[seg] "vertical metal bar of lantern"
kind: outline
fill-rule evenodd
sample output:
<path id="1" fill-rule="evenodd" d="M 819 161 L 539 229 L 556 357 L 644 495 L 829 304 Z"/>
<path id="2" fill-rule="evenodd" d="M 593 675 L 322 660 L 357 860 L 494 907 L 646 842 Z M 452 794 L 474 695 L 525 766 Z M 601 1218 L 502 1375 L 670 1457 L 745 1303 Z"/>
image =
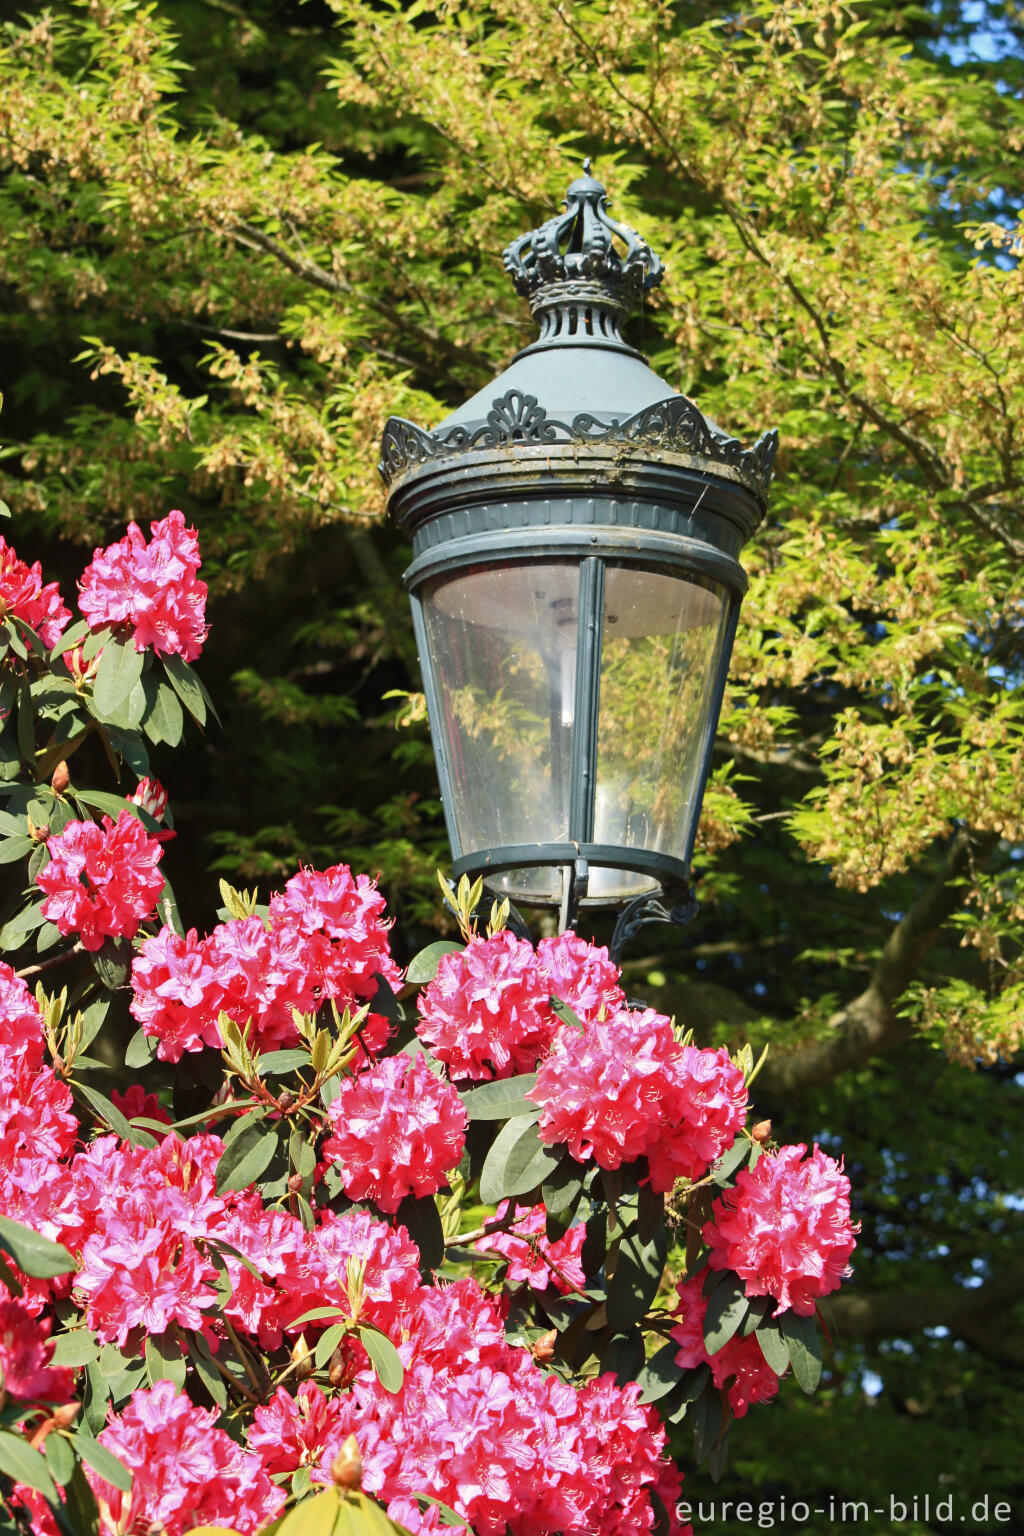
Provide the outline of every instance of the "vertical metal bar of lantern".
<path id="1" fill-rule="evenodd" d="M 577 847 L 593 842 L 597 768 L 601 646 L 603 626 L 604 562 L 595 556 L 581 561 L 579 584 L 572 774 L 571 782 L 569 838 Z M 563 891 L 558 930 L 563 931 L 574 922 L 580 901 L 586 895 L 589 873 L 586 859 L 582 855 L 563 873 Z"/>
<path id="2" fill-rule="evenodd" d="M 713 705 L 707 716 L 702 740 L 700 770 L 696 785 L 696 813 L 691 815 L 683 858 L 688 865 L 691 861 L 699 822 L 699 816 L 706 788 L 729 669 L 742 599 L 747 584 L 744 577 L 742 585 L 727 588 L 729 605 L 724 637 L 718 656 L 716 676 L 713 685 Z"/>

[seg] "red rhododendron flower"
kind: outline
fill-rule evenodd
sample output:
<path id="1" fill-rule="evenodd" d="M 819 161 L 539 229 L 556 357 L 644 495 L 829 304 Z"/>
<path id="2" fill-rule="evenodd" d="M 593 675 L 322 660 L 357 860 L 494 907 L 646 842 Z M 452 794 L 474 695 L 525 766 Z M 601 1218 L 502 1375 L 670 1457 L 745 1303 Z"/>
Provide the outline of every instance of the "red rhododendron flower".
<path id="1" fill-rule="evenodd" d="M 777 1153 L 763 1153 L 754 1167 L 740 1171 L 734 1188 L 726 1191 L 712 1206 L 712 1216 L 703 1229 L 704 1240 L 711 1248 L 709 1263 L 713 1269 L 734 1271 L 744 1282 L 747 1296 L 768 1295 L 778 1302 L 774 1316 L 791 1309 L 801 1316 L 813 1315 L 817 1298 L 832 1293 L 849 1273 L 848 1263 L 859 1227 L 850 1220 L 850 1185 L 839 1164 L 816 1146 L 807 1158 L 805 1144 L 781 1147 Z"/>
<path id="2" fill-rule="evenodd" d="M 734 1335 L 717 1353 L 709 1354 L 704 1341 L 704 1324 L 706 1305 L 702 1287 L 704 1278 L 703 1274 L 679 1282 L 677 1286 L 679 1301 L 673 1319 L 676 1325 L 670 1335 L 679 1346 L 675 1361 L 682 1367 L 690 1369 L 705 1363 L 710 1367 L 714 1384 L 720 1390 L 728 1384 L 728 1401 L 736 1418 L 744 1417 L 750 1405 L 771 1399 L 776 1395 L 780 1379 L 768 1364 L 755 1337 Z"/>
<path id="3" fill-rule="evenodd" d="M 488 939 L 473 938 L 463 951 L 442 956 L 434 980 L 420 993 L 417 1031 L 454 1078 L 500 1078 L 532 1070 L 541 1052 L 547 1047 L 558 1022 L 549 1005 L 550 987 L 539 969 L 532 945 L 502 930 Z"/>
<path id="4" fill-rule="evenodd" d="M 355 1076 L 344 1079 L 328 1111 L 334 1134 L 324 1142 L 323 1156 L 337 1162 L 346 1194 L 355 1201 L 370 1199 L 383 1211 L 393 1214 L 406 1195 L 425 1196 L 445 1187 L 447 1175 L 460 1161 L 465 1146 L 466 1110 L 453 1086 L 432 1074 L 424 1056 L 401 1054 L 381 1060 Z"/>
<path id="5" fill-rule="evenodd" d="M 270 1401 L 256 1409 L 247 1437 L 248 1447 L 260 1457 L 268 1474 L 291 1473 L 303 1466 L 312 1468 L 320 1465 L 323 1451 L 333 1429 L 345 1412 L 340 1399 L 330 1398 L 311 1380 L 300 1385 L 294 1397 L 283 1387 L 277 1389 Z"/>
<path id="6" fill-rule="evenodd" d="M 580 1262 L 580 1256 L 586 1233 L 584 1224 L 573 1226 L 559 1239 L 549 1242 L 546 1236 L 546 1212 L 544 1204 L 540 1203 L 517 1214 L 513 1230 L 492 1232 L 475 1242 L 474 1247 L 482 1253 L 499 1253 L 509 1261 L 505 1279 L 512 1286 L 526 1284 L 538 1291 L 553 1288 L 565 1294 L 575 1287 L 582 1288 L 586 1282 Z M 509 1201 L 503 1201 L 496 1210 L 495 1219 L 500 1220 L 508 1213 Z"/>
<path id="7" fill-rule="evenodd" d="M 51 1238 L 59 1236 L 51 1211 L 64 1179 L 63 1159 L 69 1155 L 78 1131 L 70 1089 L 44 1063 L 45 1051 L 42 1021 L 36 1001 L 9 965 L 0 962 L 0 1212 L 32 1227 Z M 46 1291 L 49 1283 L 32 1284 L 30 1288 Z"/>
<path id="8" fill-rule="evenodd" d="M 173 509 L 165 519 L 152 523 L 149 543 L 136 523 L 130 523 L 125 537 L 105 549 L 97 550 L 80 583 L 79 606 L 92 628 L 130 623 L 137 652 L 152 646 L 158 654 L 182 656 L 188 662 L 199 656 L 208 631 L 205 621 L 206 584 L 195 577 L 201 564 L 196 529 L 186 527 L 182 512 Z"/>
<path id="9" fill-rule="evenodd" d="M 539 1067 L 536 1084 L 527 1096 L 541 1106 L 539 1133 L 545 1144 L 565 1143 L 578 1162 L 593 1159 L 602 1168 L 613 1169 L 647 1155 L 652 1188 L 667 1192 L 679 1176 L 697 1177 L 732 1144 L 745 1116 L 746 1096 L 742 1073 L 731 1062 L 726 1051 L 703 1051 L 677 1043 L 669 1020 L 649 1009 L 642 1012 L 621 1011 L 606 1021 L 591 1021 L 582 1030 L 566 1025 L 557 1030 L 550 1052 Z"/>
<path id="10" fill-rule="evenodd" d="M 132 1490 L 127 1494 L 108 1484 L 88 1467 L 86 1474 L 92 1486 L 109 1511 L 109 1532 L 162 1530 L 168 1536 L 182 1536 L 196 1526 L 223 1526 L 249 1536 L 276 1516 L 285 1501 L 285 1492 L 273 1486 L 258 1457 L 244 1450 L 217 1426 L 217 1412 L 198 1408 L 170 1382 L 163 1379 L 150 1390 L 136 1390 L 122 1412 L 113 1416 L 97 1438 L 132 1474 Z"/>
<path id="11" fill-rule="evenodd" d="M 144 809 L 158 821 L 163 817 L 167 805 L 168 795 L 166 790 L 159 780 L 143 777 L 139 781 L 135 791 L 130 797 L 131 802 Z"/>
<path id="12" fill-rule="evenodd" d="M 0 535 L 0 620 L 8 615 L 22 619 L 37 632 L 49 650 L 56 646 L 72 615 L 63 602 L 56 581 L 43 585 L 41 565 L 38 560 L 28 567 Z"/>
<path id="13" fill-rule="evenodd" d="M 133 1083 L 123 1092 L 115 1088 L 111 1090 L 110 1097 L 113 1104 L 128 1119 L 142 1118 L 159 1121 L 168 1125 L 172 1123 L 170 1117 L 160 1104 L 157 1094 L 146 1092 L 141 1084 Z"/>
<path id="14" fill-rule="evenodd" d="M 569 1005 L 583 1022 L 609 1017 L 625 1006 L 625 997 L 621 987 L 618 967 L 609 959 L 607 949 L 589 944 L 568 929 L 556 937 L 544 938 L 538 943 L 536 953 L 538 966 L 551 994 Z"/>
<path id="15" fill-rule="evenodd" d="M 133 997 L 129 1008 L 146 1035 L 157 1038 L 159 1059 L 177 1062 L 184 1052 L 200 1051 L 205 1045 L 221 1048 L 223 1042 L 217 1022 L 219 1000 L 222 994 L 218 975 L 210 957 L 208 940 L 200 940 L 194 928 L 183 937 L 166 925 L 154 936 L 145 940 L 134 959 L 132 969 Z"/>
<path id="16" fill-rule="evenodd" d="M 60 1404 L 72 1400 L 74 1385 L 74 1371 L 65 1367 L 55 1367 L 50 1364 L 53 1346 L 50 1336 L 51 1321 L 34 1316 L 31 1304 L 13 1298 L 0 1300 L 0 1396 L 23 1403 L 41 1403 Z"/>
<path id="17" fill-rule="evenodd" d="M 47 840 L 50 861 L 36 876 L 36 882 L 48 897 L 42 908 L 45 919 L 55 924 L 62 936 L 76 931 L 85 950 L 99 950 L 108 936 L 134 937 L 142 921 L 152 913 L 163 888 L 163 877 L 157 866 L 164 852 L 159 842 L 148 835 L 138 818 L 126 809 L 119 814 L 116 824 L 106 815 L 100 826 L 94 822 L 70 821 L 61 833 Z"/>

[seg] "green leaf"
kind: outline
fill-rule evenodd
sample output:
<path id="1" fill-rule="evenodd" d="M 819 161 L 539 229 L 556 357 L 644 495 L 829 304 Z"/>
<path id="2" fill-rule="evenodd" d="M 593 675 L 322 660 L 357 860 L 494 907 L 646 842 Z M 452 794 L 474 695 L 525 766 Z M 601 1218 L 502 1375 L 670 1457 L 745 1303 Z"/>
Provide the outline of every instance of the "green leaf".
<path id="1" fill-rule="evenodd" d="M 165 1335 L 149 1335 L 145 1342 L 145 1361 L 147 1374 L 152 1385 L 163 1379 L 171 1381 L 180 1391 L 183 1387 L 186 1377 L 187 1363 L 177 1339 Z"/>
<path id="2" fill-rule="evenodd" d="M 664 1193 L 654 1191 L 649 1182 L 640 1186 L 638 1197 L 638 1228 L 641 1241 L 651 1242 L 663 1222 L 665 1210 L 665 1197 Z"/>
<path id="3" fill-rule="evenodd" d="M 43 1448 L 45 1459 L 55 1482 L 62 1487 L 69 1482 L 74 1473 L 76 1463 L 73 1449 L 69 1440 L 63 1434 L 51 1432 L 46 1437 Z"/>
<path id="4" fill-rule="evenodd" d="M 600 1372 L 613 1372 L 620 1387 L 636 1379 L 644 1363 L 644 1352 L 643 1335 L 637 1327 L 627 1333 L 613 1334 L 600 1354 Z"/>
<path id="5" fill-rule="evenodd" d="M 680 1382 L 681 1370 L 676 1361 L 679 1346 L 670 1341 L 657 1351 L 644 1365 L 635 1378 L 641 1389 L 641 1402 L 646 1404 L 660 1401 Z"/>
<path id="6" fill-rule="evenodd" d="M 308 1050 L 297 1048 L 289 1048 L 266 1053 L 259 1058 L 259 1067 L 260 1077 L 268 1074 L 281 1075 L 303 1068 L 310 1068 L 310 1054 Z"/>
<path id="7" fill-rule="evenodd" d="M 87 1433 L 80 1431 L 73 1438 L 75 1446 L 82 1460 L 88 1464 L 104 1481 L 124 1492 L 130 1492 L 132 1485 L 132 1474 L 112 1452 Z"/>
<path id="8" fill-rule="evenodd" d="M 524 1097 L 536 1084 L 536 1072 L 486 1083 L 460 1094 L 469 1120 L 502 1120 L 529 1114 L 537 1115 L 538 1106 Z"/>
<path id="9" fill-rule="evenodd" d="M 142 676 L 145 654 L 136 650 L 133 641 L 125 643 L 111 636 L 104 643 L 93 692 L 93 707 L 98 716 L 103 719 L 111 719 L 123 704 L 127 703 Z"/>
<path id="10" fill-rule="evenodd" d="M 558 1165 L 561 1154 L 541 1145 L 535 1120 L 519 1117 L 508 1122 L 499 1133 L 486 1157 L 480 1178 L 480 1198 L 486 1204 L 496 1204 L 504 1198 L 527 1193 L 538 1186 Z"/>
<path id="11" fill-rule="evenodd" d="M 23 1437 L 0 1429 L 0 1471 L 18 1482 L 23 1483 L 40 1493 L 51 1503 L 57 1503 L 58 1496 L 54 1482 L 43 1455 L 32 1448 Z"/>
<path id="12" fill-rule="evenodd" d="M 410 1193 L 400 1203 L 395 1217 L 396 1221 L 405 1227 L 419 1251 L 422 1269 L 435 1269 L 443 1263 L 445 1250 L 444 1231 L 436 1203 L 430 1196 L 418 1199 Z"/>
<path id="13" fill-rule="evenodd" d="M 329 1305 L 311 1309 L 289 1323 L 289 1329 L 300 1329 L 304 1324 L 315 1321 L 323 1321 L 329 1318 L 335 1318 L 344 1317 L 348 1315 L 343 1308 L 336 1305 Z"/>
<path id="14" fill-rule="evenodd" d="M 361 1324 L 358 1331 L 360 1339 L 366 1349 L 379 1381 L 384 1390 L 390 1393 L 396 1393 L 401 1389 L 404 1379 L 404 1368 L 398 1350 L 387 1336 L 371 1325 Z"/>
<path id="15" fill-rule="evenodd" d="M 99 1512 L 95 1496 L 81 1465 L 77 1462 L 74 1472 L 65 1489 L 65 1503 L 63 1510 L 55 1509 L 55 1518 L 66 1536 L 97 1536 L 99 1529 Z"/>
<path id="16" fill-rule="evenodd" d="M 102 984 L 109 991 L 114 992 L 125 983 L 130 971 L 132 950 L 125 940 L 108 937 L 98 951 L 90 952 L 89 958 Z"/>
<path id="17" fill-rule="evenodd" d="M 74 1272 L 76 1268 L 75 1261 L 66 1248 L 38 1234 L 28 1227 L 6 1217 L 0 1215 L 0 1246 L 14 1261 L 23 1273 L 34 1278 L 50 1278 Z"/>
<path id="18" fill-rule="evenodd" d="M 713 1181 L 720 1186 L 725 1186 L 736 1171 L 747 1162 L 750 1152 L 750 1142 L 740 1135 L 729 1150 L 721 1156 L 713 1166 L 711 1172 Z"/>
<path id="19" fill-rule="evenodd" d="M 139 808 L 125 796 L 105 791 L 75 789 L 71 791 L 75 799 L 91 809 L 99 810 L 103 814 L 109 815 L 115 824 L 121 812 L 127 811 L 140 820 Z"/>
<path id="20" fill-rule="evenodd" d="M 614 1272 L 608 1287 L 607 1312 L 609 1325 L 617 1332 L 625 1332 L 645 1315 L 654 1299 L 664 1270 L 668 1249 L 668 1232 L 662 1227 L 650 1243 L 642 1243 L 638 1231 L 629 1232 L 621 1241 Z"/>
<path id="21" fill-rule="evenodd" d="M 205 1338 L 201 1334 L 188 1335 L 188 1349 L 196 1371 L 206 1390 L 217 1405 L 223 1409 L 227 1404 L 227 1390 L 225 1382 L 213 1363 L 212 1356 Z"/>
<path id="22" fill-rule="evenodd" d="M 560 1159 L 558 1165 L 544 1181 L 542 1189 L 542 1197 L 548 1215 L 552 1217 L 562 1216 L 571 1219 L 582 1196 L 586 1169 L 565 1151 Z"/>
<path id="23" fill-rule="evenodd" d="M 21 835 L 17 837 L 7 837 L 0 845 L 0 865 L 10 864 L 28 856 L 37 845 L 34 839 L 26 835 Z"/>
<path id="24" fill-rule="evenodd" d="M 335 1324 L 328 1327 L 317 1342 L 314 1351 L 314 1360 L 317 1368 L 322 1368 L 327 1365 L 335 1350 L 349 1331 L 346 1324 Z"/>
<path id="25" fill-rule="evenodd" d="M 173 747 L 179 744 L 184 733 L 184 717 L 181 703 L 175 689 L 159 679 L 152 672 L 144 680 L 146 709 L 142 719 L 142 728 L 149 740 L 156 744 L 164 743 Z"/>
<path id="26" fill-rule="evenodd" d="M 201 726 L 205 724 L 207 716 L 205 691 L 202 687 L 196 675 L 181 656 L 165 656 L 161 658 L 164 669 L 174 691 L 196 721 Z"/>
<path id="27" fill-rule="evenodd" d="M 156 1058 L 157 1040 L 153 1037 L 147 1036 L 141 1028 L 133 1034 L 126 1050 L 125 1059 L 125 1065 L 132 1069 L 139 1069 L 147 1065 Z"/>
<path id="28" fill-rule="evenodd" d="M 561 999 L 551 995 L 550 1002 L 551 1008 L 560 1021 L 580 1031 L 585 1027 L 573 1009 Z"/>
<path id="29" fill-rule="evenodd" d="M 580 1254 L 580 1262 L 585 1276 L 589 1279 L 596 1275 L 604 1263 L 607 1247 L 607 1214 L 602 1207 L 593 1212 L 586 1222 L 584 1240 Z"/>
<path id="30" fill-rule="evenodd" d="M 147 1148 L 156 1147 L 156 1142 L 149 1132 L 132 1125 L 120 1110 L 115 1107 L 109 1099 L 96 1090 L 81 1083 L 76 1080 L 73 1085 L 74 1092 L 84 1100 L 93 1112 L 119 1136 L 133 1146 Z"/>
<path id="31" fill-rule="evenodd" d="M 819 1383 L 822 1369 L 822 1349 L 820 1337 L 814 1317 L 801 1317 L 791 1310 L 782 1315 L 777 1321 L 786 1344 L 796 1380 L 805 1393 L 813 1393 Z"/>
<path id="32" fill-rule="evenodd" d="M 707 1302 L 704 1323 L 704 1341 L 709 1354 L 716 1354 L 736 1333 L 749 1313 L 749 1304 L 742 1281 L 736 1275 L 728 1274 L 724 1282 L 715 1288 Z"/>
<path id="33" fill-rule="evenodd" d="M 58 1334 L 55 1339 L 51 1359 L 52 1364 L 76 1368 L 89 1363 L 98 1357 L 103 1347 L 101 1343 L 87 1327 L 76 1327 L 75 1329 Z"/>
<path id="34" fill-rule="evenodd" d="M 9 919 L 0 932 L 0 951 L 13 951 L 21 947 L 27 937 L 46 921 L 41 902 L 26 907 Z"/>
<path id="35" fill-rule="evenodd" d="M 760 1347 L 761 1352 L 770 1368 L 781 1378 L 789 1366 L 790 1360 L 788 1343 L 777 1323 L 769 1322 L 759 1327 L 753 1335 Z"/>
<path id="36" fill-rule="evenodd" d="M 435 978 L 440 961 L 444 955 L 461 952 L 464 946 L 450 941 L 436 941 L 419 952 L 410 963 L 405 977 L 407 985 L 425 985 Z"/>
<path id="37" fill-rule="evenodd" d="M 217 1165 L 215 1190 L 218 1195 L 244 1189 L 253 1184 L 269 1166 L 278 1148 L 278 1137 L 275 1129 L 256 1122 L 244 1127 L 226 1149 Z"/>

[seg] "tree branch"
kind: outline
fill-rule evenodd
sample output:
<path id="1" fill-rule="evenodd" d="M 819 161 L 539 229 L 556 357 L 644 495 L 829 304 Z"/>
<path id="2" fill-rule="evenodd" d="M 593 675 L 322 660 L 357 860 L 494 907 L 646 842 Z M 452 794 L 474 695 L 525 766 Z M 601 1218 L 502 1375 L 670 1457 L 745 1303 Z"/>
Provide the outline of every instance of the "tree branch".
<path id="1" fill-rule="evenodd" d="M 1024 1328 L 1016 1324 L 1011 1311 L 1024 1296 L 1024 1255 L 1002 1268 L 982 1285 L 971 1289 L 956 1285 L 876 1292 L 845 1291 L 829 1299 L 839 1334 L 857 1338 L 915 1334 L 928 1327 L 945 1327 L 992 1358 L 1024 1366 Z"/>
<path id="2" fill-rule="evenodd" d="M 833 1077 L 903 1043 L 911 1034 L 911 1023 L 897 1015 L 893 1007 L 914 978 L 923 959 L 945 923 L 963 901 L 958 880 L 969 868 L 974 842 L 969 832 L 961 831 L 954 838 L 941 871 L 931 886 L 914 902 L 889 935 L 864 991 L 832 1016 L 830 1037 L 789 1052 L 780 1051 L 770 1055 L 761 1073 L 761 1086 L 771 1094 L 786 1095 L 797 1093 Z"/>

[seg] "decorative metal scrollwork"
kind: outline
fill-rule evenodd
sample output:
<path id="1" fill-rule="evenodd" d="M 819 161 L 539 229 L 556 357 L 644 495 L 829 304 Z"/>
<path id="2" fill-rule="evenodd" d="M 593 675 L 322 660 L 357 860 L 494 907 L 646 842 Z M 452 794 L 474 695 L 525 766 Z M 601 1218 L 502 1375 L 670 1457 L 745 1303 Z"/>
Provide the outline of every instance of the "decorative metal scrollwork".
<path id="1" fill-rule="evenodd" d="M 661 893 L 640 895 L 627 905 L 617 920 L 609 950 L 610 957 L 616 965 L 620 964 L 624 947 L 644 925 L 654 922 L 665 922 L 678 926 L 685 926 L 691 922 L 699 910 L 699 903 L 691 891 L 687 888 L 683 891 L 671 893 L 682 898 L 670 907 Z"/>
<path id="2" fill-rule="evenodd" d="M 407 470 L 425 462 L 475 450 L 496 450 L 515 444 L 647 444 L 728 466 L 763 499 L 768 495 L 779 437 L 775 430 L 765 433 L 751 449 L 712 425 L 689 399 L 673 397 L 648 407 L 622 421 L 602 422 L 583 412 L 569 423 L 550 417 L 534 396 L 512 389 L 493 402 L 484 425 L 471 432 L 461 425 L 444 432 L 428 432 L 401 418 L 390 418 L 385 427 L 379 468 L 386 485 Z"/>

